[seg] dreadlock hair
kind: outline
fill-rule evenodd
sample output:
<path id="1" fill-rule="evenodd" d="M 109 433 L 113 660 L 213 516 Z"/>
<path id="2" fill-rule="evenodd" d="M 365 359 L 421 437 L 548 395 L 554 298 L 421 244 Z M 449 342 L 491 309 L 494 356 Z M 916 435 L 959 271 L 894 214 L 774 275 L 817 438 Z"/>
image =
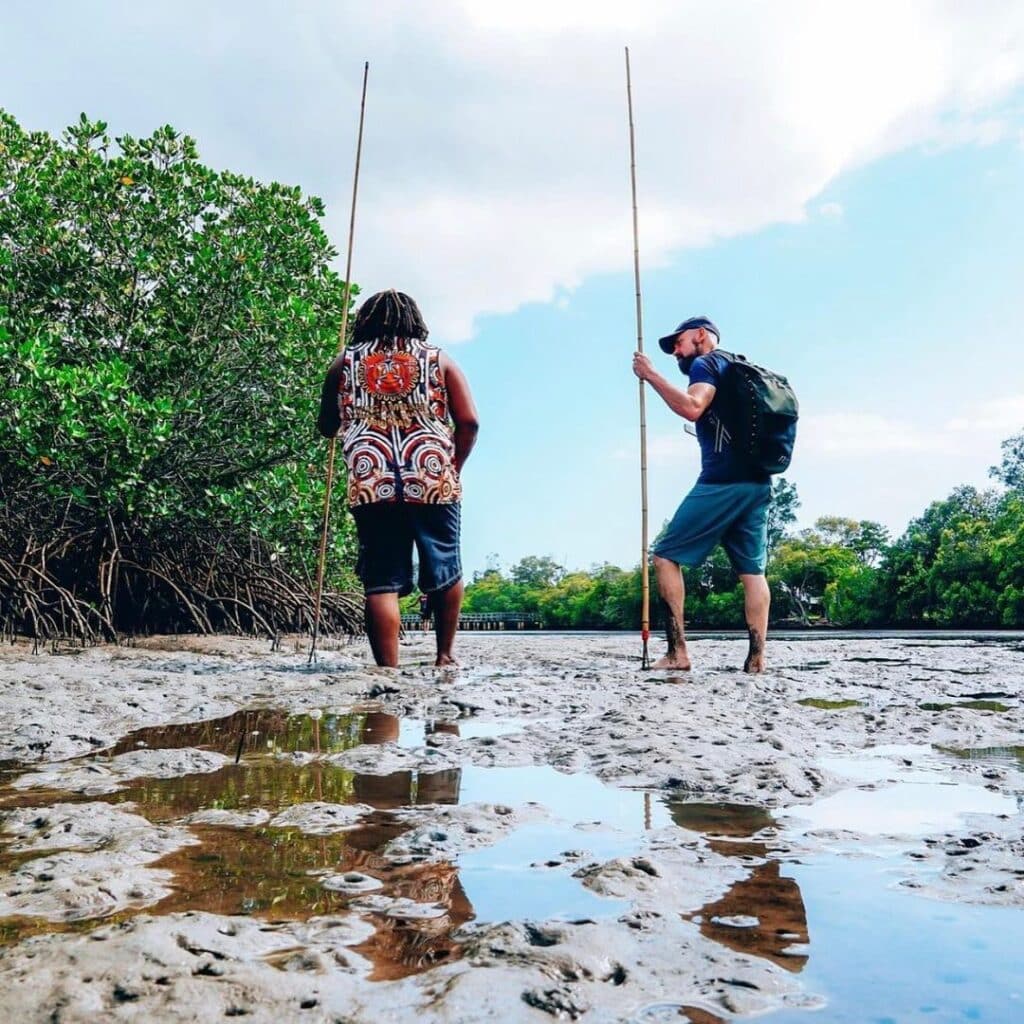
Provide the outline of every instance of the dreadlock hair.
<path id="1" fill-rule="evenodd" d="M 412 338 L 426 340 L 429 333 L 417 304 L 410 296 L 392 289 L 371 295 L 358 310 L 353 327 L 353 343 L 357 344 L 382 338 Z"/>

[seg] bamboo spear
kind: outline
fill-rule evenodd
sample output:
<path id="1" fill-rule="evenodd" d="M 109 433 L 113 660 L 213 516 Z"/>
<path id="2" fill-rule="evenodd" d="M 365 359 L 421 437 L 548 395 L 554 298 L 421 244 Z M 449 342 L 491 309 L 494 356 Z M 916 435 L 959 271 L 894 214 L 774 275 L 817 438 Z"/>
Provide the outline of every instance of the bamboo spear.
<path id="1" fill-rule="evenodd" d="M 650 668 L 648 645 L 650 634 L 650 591 L 648 553 L 648 504 L 646 407 L 644 381 L 638 380 L 640 432 L 641 507 L 641 571 L 642 593 L 641 624 L 642 648 L 642 669 Z M 637 339 L 637 350 L 643 354 L 642 302 L 640 276 L 637 201 L 635 141 L 629 51 L 626 46 L 625 55 L 630 151 L 630 169 L 632 196 L 633 257 L 634 269 Z"/>
<path id="2" fill-rule="evenodd" d="M 369 62 L 365 62 L 361 98 L 357 142 L 353 180 L 341 326 L 339 337 L 338 355 L 344 350 L 347 341 L 356 205 L 361 157 Z M 332 437 L 328 443 L 325 493 L 317 572 L 311 649 L 307 663 L 312 664 L 315 660 L 321 613 L 330 513 L 330 504 L 333 486 L 336 445 L 336 438 Z"/>

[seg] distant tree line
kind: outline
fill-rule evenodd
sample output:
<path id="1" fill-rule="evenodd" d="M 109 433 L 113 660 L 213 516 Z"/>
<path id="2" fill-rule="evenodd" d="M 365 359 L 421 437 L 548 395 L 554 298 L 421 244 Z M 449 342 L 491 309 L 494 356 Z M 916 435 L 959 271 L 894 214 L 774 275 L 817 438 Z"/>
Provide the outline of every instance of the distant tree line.
<path id="1" fill-rule="evenodd" d="M 862 627 L 891 625 L 925 627 L 1024 627 L 1024 431 L 1002 443 L 1002 462 L 990 472 L 1005 488 L 984 490 L 961 485 L 943 500 L 933 502 L 895 541 L 880 523 L 833 516 L 820 517 L 811 528 L 793 532 L 799 501 L 795 485 L 782 478 L 775 481 L 769 523 L 770 558 L 767 572 L 772 592 L 772 614 L 774 622 Z M 641 580 L 640 567 L 625 569 L 604 563 L 585 571 L 568 571 L 549 557 L 529 555 L 504 572 L 496 564 L 476 574 L 466 589 L 466 612 L 533 612 L 547 628 L 592 629 L 636 628 L 640 620 Z M 743 625 L 743 593 L 723 551 L 718 548 L 700 569 L 687 571 L 686 621 L 696 627 L 723 628 Z M 655 604 L 654 621 L 661 619 Z"/>

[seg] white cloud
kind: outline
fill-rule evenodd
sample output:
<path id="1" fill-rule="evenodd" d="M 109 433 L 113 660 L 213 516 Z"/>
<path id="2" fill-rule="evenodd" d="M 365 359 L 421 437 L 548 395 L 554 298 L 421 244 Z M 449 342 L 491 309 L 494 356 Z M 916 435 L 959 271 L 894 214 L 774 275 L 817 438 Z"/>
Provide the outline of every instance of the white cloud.
<path id="1" fill-rule="evenodd" d="M 478 0 L 434 24 L 420 24 L 425 36 L 443 33 L 451 80 L 464 76 L 471 87 L 452 90 L 433 111 L 444 115 L 440 143 L 451 147 L 450 167 L 403 177 L 399 202 L 382 203 L 388 185 L 375 190 L 364 220 L 366 235 L 360 266 L 367 279 L 391 278 L 397 252 L 403 279 L 434 308 L 438 333 L 452 340 L 468 337 L 479 314 L 510 312 L 526 302 L 549 300 L 595 273 L 628 269 L 631 253 L 623 42 L 631 46 L 637 130 L 642 260 L 646 269 L 665 264 L 673 252 L 781 222 L 799 222 L 821 189 L 845 170 L 906 146 L 988 143 L 1008 130 L 992 109 L 1024 76 L 1024 8 L 1009 5 L 963 8 L 934 3 L 864 4 L 711 5 L 550 3 L 494 4 Z M 825 204 L 820 213 L 835 218 L 842 209 Z"/>
<path id="2" fill-rule="evenodd" d="M 398 285 L 419 297 L 439 339 L 468 338 L 478 317 L 552 299 L 596 273 L 628 269 L 632 253 L 622 44 L 631 47 L 637 129 L 643 267 L 663 265 L 673 252 L 780 222 L 797 222 L 836 175 L 880 156 L 913 145 L 985 144 L 1017 129 L 1000 104 L 1024 79 L 1024 5 L 1017 3 L 954 4 L 937 0 L 819 2 L 683 4 L 660 0 L 615 4 L 595 0 L 400 2 L 308 2 L 295 7 L 255 2 L 244 8 L 183 0 L 173 6 L 109 1 L 63 6 L 60 19 L 26 6 L 4 14 L 8 57 L 0 74 L 7 107 L 32 126 L 57 130 L 84 109 L 109 118 L 113 130 L 141 132 L 170 121 L 198 136 L 205 156 L 218 165 L 301 184 L 329 200 L 331 233 L 341 248 L 347 235 L 351 163 L 363 59 L 372 62 L 354 272 L 367 289 Z"/>
<path id="3" fill-rule="evenodd" d="M 944 428 L 951 433 L 979 432 L 997 435 L 1001 438 L 1024 430 L 1024 394 L 992 398 L 980 403 L 973 403 L 970 414 L 949 419 Z"/>
<path id="4" fill-rule="evenodd" d="M 938 412 L 933 422 L 914 422 L 873 412 L 837 412 L 802 416 L 799 426 L 799 448 L 802 455 L 854 456 L 916 453 L 955 456 L 968 455 L 1024 428 L 1024 395 L 1008 395 L 970 401 L 961 415 L 943 420 Z"/>
<path id="5" fill-rule="evenodd" d="M 856 412 L 839 412 L 824 414 L 803 416 L 798 426 L 800 454 L 824 454 L 836 456 L 940 451 L 948 440 L 943 438 L 940 433 L 910 422 L 876 413 Z"/>

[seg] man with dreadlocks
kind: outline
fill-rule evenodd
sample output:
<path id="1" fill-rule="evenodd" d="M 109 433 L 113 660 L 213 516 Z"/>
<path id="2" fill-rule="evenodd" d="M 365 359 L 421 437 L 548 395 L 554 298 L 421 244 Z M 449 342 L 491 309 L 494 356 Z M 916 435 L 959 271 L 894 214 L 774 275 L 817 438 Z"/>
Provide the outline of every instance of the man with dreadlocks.
<path id="1" fill-rule="evenodd" d="M 438 666 L 454 664 L 452 650 L 463 597 L 460 551 L 460 472 L 475 442 L 479 422 L 466 377 L 447 354 L 427 343 L 428 332 L 416 303 L 404 294 L 391 289 L 368 297 L 356 314 L 351 343 L 331 364 L 322 390 L 318 429 L 326 438 L 339 435 L 348 473 L 348 499 L 360 542 L 357 571 L 365 589 L 367 630 L 377 665 L 397 667 L 400 614 L 398 599 L 413 590 L 412 552 L 415 545 L 419 558 L 419 589 L 429 596 L 435 619 Z"/>

